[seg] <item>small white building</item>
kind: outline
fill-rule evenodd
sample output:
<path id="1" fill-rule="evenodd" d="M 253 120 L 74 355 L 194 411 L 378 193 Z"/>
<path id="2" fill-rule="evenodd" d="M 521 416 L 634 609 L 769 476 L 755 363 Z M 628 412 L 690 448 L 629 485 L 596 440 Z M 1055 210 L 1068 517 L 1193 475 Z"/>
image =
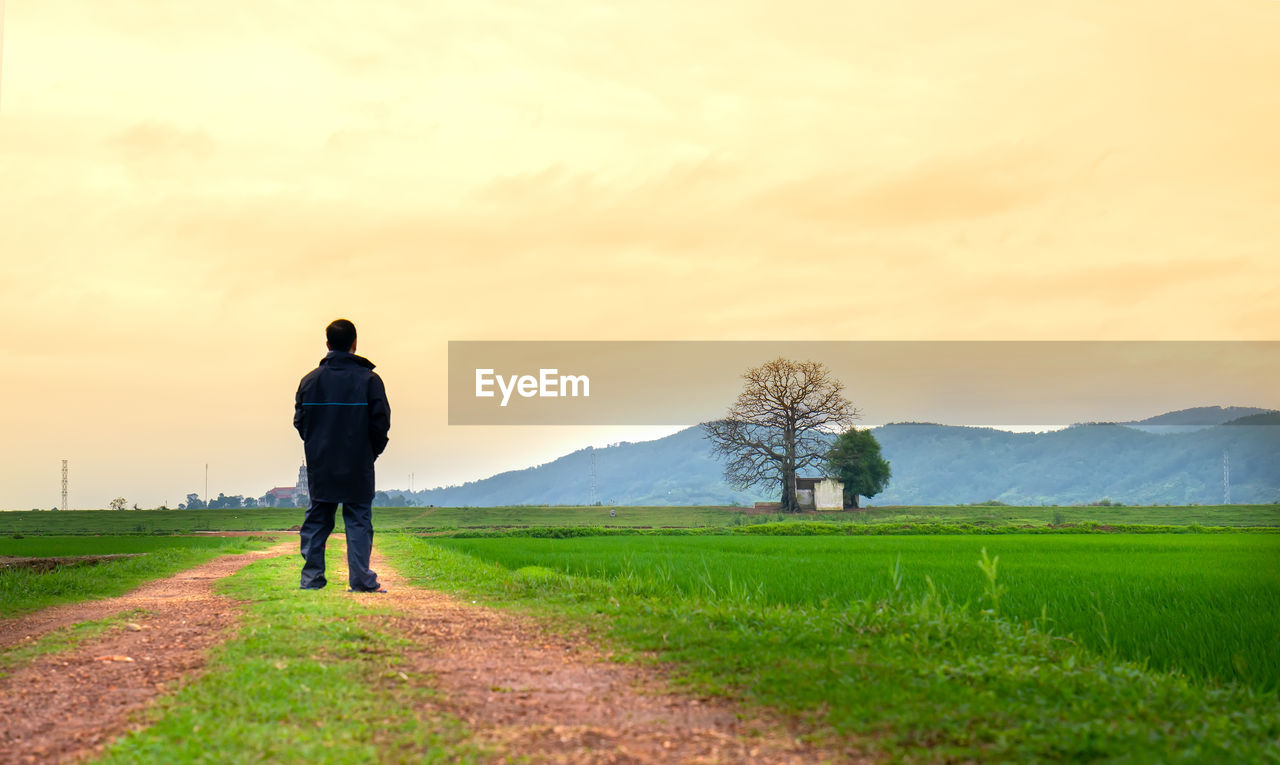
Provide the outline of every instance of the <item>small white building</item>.
<path id="1" fill-rule="evenodd" d="M 844 488 L 842 482 L 834 478 L 828 477 L 810 477 L 806 478 L 796 477 L 796 484 L 797 502 L 802 509 L 825 510 L 843 510 L 844 506 L 843 492 Z"/>

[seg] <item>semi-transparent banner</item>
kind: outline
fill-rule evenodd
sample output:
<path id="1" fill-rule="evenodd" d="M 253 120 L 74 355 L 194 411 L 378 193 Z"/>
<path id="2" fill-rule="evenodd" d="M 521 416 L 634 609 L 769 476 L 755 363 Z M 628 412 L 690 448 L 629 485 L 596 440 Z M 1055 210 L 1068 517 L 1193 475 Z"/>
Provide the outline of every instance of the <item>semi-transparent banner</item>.
<path id="1" fill-rule="evenodd" d="M 1280 407 L 1280 341 L 973 341 L 740 342 L 718 341 L 454 341 L 449 343 L 449 424 L 456 425 L 686 425 L 721 418 L 742 389 L 745 370 L 777 358 L 822 362 L 845 387 L 844 394 L 860 411 L 864 423 L 929 422 L 948 424 L 1028 426 L 1135 420 L 1171 411 L 1204 406 Z"/>

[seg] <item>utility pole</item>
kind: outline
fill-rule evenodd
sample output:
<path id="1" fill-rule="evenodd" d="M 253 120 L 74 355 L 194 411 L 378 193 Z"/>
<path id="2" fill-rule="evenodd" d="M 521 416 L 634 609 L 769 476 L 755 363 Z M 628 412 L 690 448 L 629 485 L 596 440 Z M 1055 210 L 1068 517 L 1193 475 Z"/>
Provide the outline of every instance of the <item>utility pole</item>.
<path id="1" fill-rule="evenodd" d="M 595 451 L 592 447 L 590 455 L 590 503 L 593 507 L 597 501 L 597 483 L 596 462 Z"/>
<path id="2" fill-rule="evenodd" d="M 68 460 L 64 458 L 61 462 L 61 502 L 60 509 L 64 511 L 68 509 L 67 505 L 68 501 Z"/>
<path id="3" fill-rule="evenodd" d="M 1231 504 L 1230 491 L 1230 479 L 1229 456 L 1228 451 L 1224 450 L 1223 459 L 1223 504 Z"/>
<path id="4" fill-rule="evenodd" d="M 208 463 L 205 464 L 205 476 L 204 497 L 206 505 L 206 509 L 210 508 L 209 507 L 208 482 Z"/>

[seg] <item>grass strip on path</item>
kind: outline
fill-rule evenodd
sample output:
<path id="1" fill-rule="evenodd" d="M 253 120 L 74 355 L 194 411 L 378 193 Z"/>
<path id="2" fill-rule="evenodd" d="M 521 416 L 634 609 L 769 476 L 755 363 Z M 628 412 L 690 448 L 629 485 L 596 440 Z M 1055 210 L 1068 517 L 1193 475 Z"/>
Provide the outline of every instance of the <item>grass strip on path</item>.
<path id="1" fill-rule="evenodd" d="M 110 537 L 91 538 L 93 545 L 86 545 L 85 540 L 67 539 L 65 546 L 73 555 L 91 551 L 104 554 L 122 552 L 146 552 L 144 556 L 106 561 L 97 564 L 66 567 L 44 572 L 27 569 L 9 569 L 0 571 L 0 617 L 9 617 L 31 612 L 50 606 L 120 595 L 147 581 L 165 577 L 208 561 L 221 555 L 263 549 L 275 542 L 274 537 L 252 537 L 181 539 L 147 538 L 122 540 Z M 31 540 L 41 554 L 56 555 L 60 546 L 57 541 L 46 539 Z M 11 545 L 5 549 L 18 551 L 9 554 L 24 554 L 19 546 Z"/>
<path id="2" fill-rule="evenodd" d="M 151 726 L 126 735 L 109 747 L 101 761 L 117 763 L 261 763 L 470 762 L 479 758 L 460 723 L 434 711 L 424 680 L 409 673 L 401 654 L 411 645 L 381 626 L 387 611 L 376 596 L 345 593 L 345 574 L 337 569 L 342 547 L 330 547 L 330 587 L 317 592 L 297 589 L 299 563 L 293 555 L 256 562 L 219 585 L 221 592 L 248 602 L 240 635 L 215 650 L 204 676 L 157 704 L 146 716 Z"/>
<path id="3" fill-rule="evenodd" d="M 574 576 L 537 564 L 512 570 L 463 554 L 433 540 L 383 537 L 382 547 L 407 579 L 594 627 L 601 638 L 678 667 L 678 676 L 700 692 L 724 694 L 798 715 L 822 735 L 870 737 L 886 759 L 903 762 L 980 761 L 1276 762 L 1280 757 L 1280 696 L 1239 686 L 1202 684 L 1092 651 L 1052 633 L 1046 621 L 1016 623 L 1000 615 L 1001 585 L 991 560 L 989 587 L 979 607 L 958 606 L 931 586 L 923 595 L 906 593 L 900 570 L 892 572 L 889 592 L 882 597 L 827 603 L 781 603 L 735 583 L 698 593 L 680 592 L 655 571 L 631 570 L 604 577 Z"/>

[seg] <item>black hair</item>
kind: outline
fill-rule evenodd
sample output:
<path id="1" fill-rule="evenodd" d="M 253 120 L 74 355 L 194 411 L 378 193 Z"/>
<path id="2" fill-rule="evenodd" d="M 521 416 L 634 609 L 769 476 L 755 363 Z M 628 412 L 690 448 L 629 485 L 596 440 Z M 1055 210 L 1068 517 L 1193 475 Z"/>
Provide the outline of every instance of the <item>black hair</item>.
<path id="1" fill-rule="evenodd" d="M 349 352 L 356 341 L 357 335 L 355 325 L 349 320 L 340 318 L 333 321 L 326 328 L 326 336 L 328 344 L 331 350 Z"/>

